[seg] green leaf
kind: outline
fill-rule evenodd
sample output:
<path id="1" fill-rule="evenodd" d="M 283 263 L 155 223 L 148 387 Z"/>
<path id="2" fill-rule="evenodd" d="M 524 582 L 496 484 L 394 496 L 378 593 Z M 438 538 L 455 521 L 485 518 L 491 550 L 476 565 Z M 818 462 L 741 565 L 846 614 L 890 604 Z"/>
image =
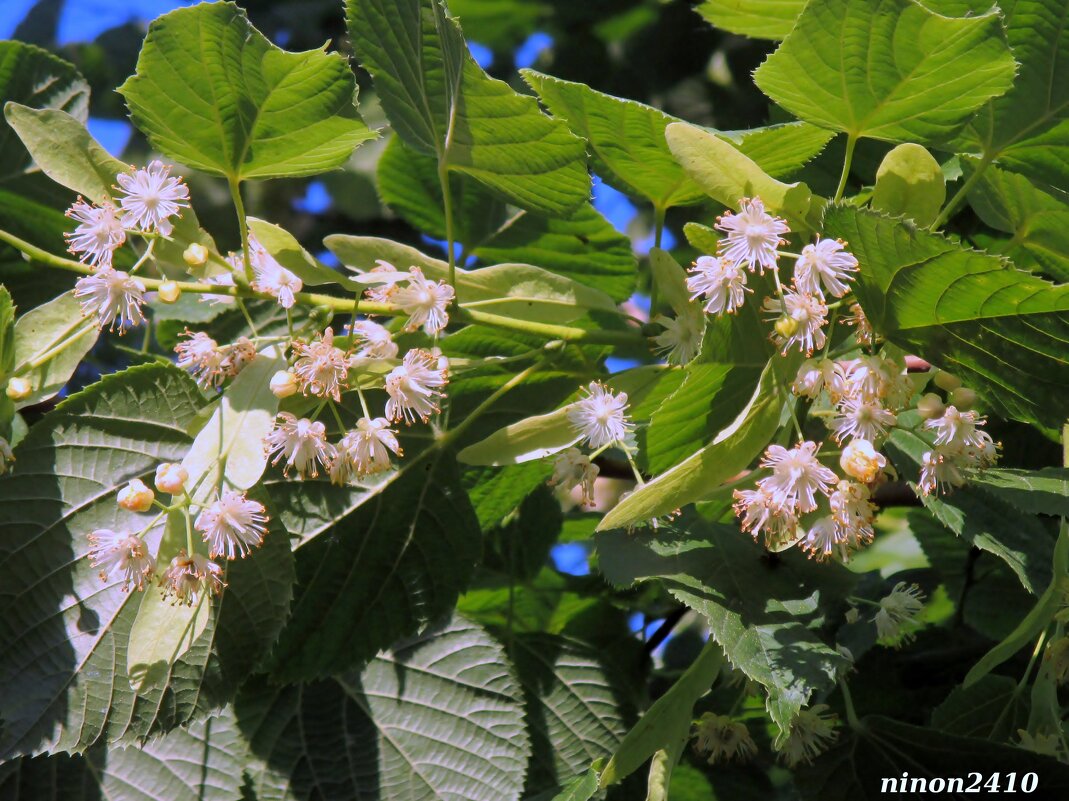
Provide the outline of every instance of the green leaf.
<path id="1" fill-rule="evenodd" d="M 503 468 L 485 467 L 465 470 L 463 477 L 465 488 L 483 530 L 499 525 L 519 507 L 523 500 L 545 483 L 550 476 L 552 466 L 547 462 L 535 461 L 520 465 L 511 465 Z"/>
<path id="2" fill-rule="evenodd" d="M 384 108 L 397 134 L 412 148 L 437 158 L 440 169 L 448 173 L 454 171 L 473 177 L 507 201 L 530 211 L 567 216 L 589 199 L 589 177 L 586 171 L 582 142 L 568 131 L 565 125 L 542 114 L 534 98 L 519 94 L 506 84 L 487 76 L 469 53 L 459 26 L 438 0 L 346 0 L 348 28 L 360 63 L 371 73 Z"/>
<path id="3" fill-rule="evenodd" d="M 527 779 L 528 792 L 561 785 L 598 759 L 611 757 L 621 743 L 630 715 L 617 677 L 620 671 L 591 646 L 571 638 L 537 633 L 517 636 L 510 642 L 509 649 L 526 701 L 526 715 L 533 751 Z"/>
<path id="4" fill-rule="evenodd" d="M 128 640 L 143 596 L 122 591 L 118 580 L 103 583 L 87 558 L 87 534 L 97 528 L 138 531 L 152 519 L 126 512 L 115 503 L 116 492 L 132 477 L 149 481 L 158 463 L 180 461 L 192 442 L 188 432 L 203 402 L 199 388 L 178 368 L 153 364 L 116 373 L 69 399 L 35 425 L 16 450 L 17 467 L 0 481 L 0 522 L 6 534 L 0 544 L 0 677 L 0 757 L 47 752 L 81 752 L 96 742 L 131 743 L 202 717 L 224 705 L 277 636 L 290 602 L 294 566 L 285 533 L 273 527 L 259 550 L 249 558 L 228 563 L 226 589 L 213 605 L 213 616 L 203 633 L 169 670 L 169 675 L 139 694 L 132 689 L 127 667 Z M 146 535 L 150 551 L 155 553 L 161 536 L 158 526 Z"/>
<path id="5" fill-rule="evenodd" d="M 598 790 L 599 784 L 598 780 L 599 774 L 597 768 L 593 767 L 584 773 L 576 777 L 565 786 L 560 792 L 555 794 L 551 790 L 530 800 L 531 801 L 547 801 L 590 801 Z"/>
<path id="6" fill-rule="evenodd" d="M 1069 205 L 1064 198 L 1045 192 L 1034 185 L 1028 178 L 989 165 L 982 173 L 968 197 L 970 204 L 984 223 L 997 230 L 1011 234 L 1013 238 L 998 250 L 1011 258 L 1018 266 L 1029 267 L 1036 265 L 1058 281 L 1069 282 Z M 972 161 L 963 159 L 968 176 L 978 168 Z"/>
<path id="7" fill-rule="evenodd" d="M 1050 567 L 1053 544 L 1046 528 L 1034 517 L 1017 514 L 1012 506 L 992 495 L 967 486 L 941 497 L 921 496 L 924 506 L 945 526 L 977 548 L 998 556 L 1014 571 L 1023 586 L 1032 594 L 1036 594 L 1049 583 L 1051 575 Z M 897 468 L 912 479 L 916 479 L 923 453 L 931 447 L 915 434 L 902 430 L 894 430 L 888 441 Z M 1005 520 L 1014 518 L 1014 526 L 1005 526 Z"/>
<path id="8" fill-rule="evenodd" d="M 873 327 L 895 344 L 959 375 L 966 383 L 982 392 L 988 408 L 996 415 L 1058 427 L 1069 417 L 1069 406 L 1063 388 L 1069 380 L 1069 362 L 1065 358 L 1064 342 L 1069 336 L 1069 286 L 1055 286 L 1031 274 L 1016 269 L 998 257 L 966 249 L 940 235 L 916 229 L 876 213 L 844 207 L 829 208 L 825 222 L 826 234 L 847 240 L 863 267 L 854 290 Z"/>
<path id="9" fill-rule="evenodd" d="M 285 368 L 286 362 L 272 346 L 258 354 L 253 361 L 246 365 L 226 389 L 210 419 L 199 432 L 181 465 L 188 471 L 187 490 L 196 501 L 208 498 L 224 479 L 228 487 L 241 490 L 250 489 L 259 480 L 267 466 L 267 455 L 263 442 L 274 426 L 279 400 L 270 390 L 270 378 L 277 371 Z"/>
<path id="10" fill-rule="evenodd" d="M 247 746 L 229 708 L 223 713 L 137 747 L 107 749 L 102 746 L 92 749 L 84 756 L 69 757 L 61 755 L 19 760 L 6 780 L 0 772 L 0 796 L 11 801 L 29 801 L 42 798 L 95 800 L 118 799 L 125 801 L 173 801 L 177 799 L 197 799 L 201 801 L 239 801 L 242 797 L 243 771 L 250 757 Z"/>
<path id="11" fill-rule="evenodd" d="M 765 370 L 749 401 L 735 419 L 718 433 L 705 447 L 628 495 L 604 517 L 598 527 L 600 531 L 646 523 L 709 495 L 725 481 L 746 468 L 764 448 L 778 427 L 783 406 L 780 394 L 776 391 L 773 367 L 769 366 Z"/>
<path id="12" fill-rule="evenodd" d="M 599 782 L 604 787 L 617 783 L 640 767 L 658 750 L 675 748 L 689 737 L 694 703 L 708 691 L 717 677 L 724 662 L 724 654 L 711 639 L 690 666 L 662 696 L 656 700 L 627 734 L 616 753 L 602 771 Z"/>
<path id="13" fill-rule="evenodd" d="M 806 4 L 806 0 L 704 0 L 695 10 L 712 25 L 730 32 L 755 38 L 764 39 L 781 40 L 789 34 Z"/>
<path id="14" fill-rule="evenodd" d="M 244 11 L 233 3 L 205 3 L 175 10 L 152 22 L 138 58 L 136 73 L 118 89 L 127 102 L 133 122 L 159 151 L 189 167 L 234 180 L 305 176 L 341 167 L 358 144 L 378 136 L 362 122 L 356 108 L 356 83 L 343 55 L 316 50 L 294 54 L 278 48 L 250 24 Z"/>
<path id="15" fill-rule="evenodd" d="M 1042 756 L 1020 748 L 952 734 L 876 716 L 862 718 L 860 727 L 842 732 L 835 746 L 816 760 L 811 767 L 804 767 L 796 773 L 795 782 L 805 801 L 875 801 L 889 797 L 885 780 L 909 776 L 905 791 L 897 783 L 890 792 L 919 796 L 929 795 L 927 782 L 937 778 L 943 779 L 941 794 L 958 795 L 978 776 L 985 781 L 992 775 L 1002 776 L 1002 788 L 1009 772 L 1020 778 L 1030 772 L 1036 773 L 1044 793 L 1057 797 L 1069 791 L 1069 768 L 1052 757 Z M 913 788 L 912 779 L 922 780 L 924 785 Z M 949 785 L 959 777 L 962 782 Z M 985 773 L 976 774 L 977 767 Z"/>
<path id="16" fill-rule="evenodd" d="M 378 161 L 376 172 L 377 186 L 383 201 L 405 220 L 428 236 L 443 240 L 447 237 L 444 202 L 435 158 L 406 145 L 399 135 L 391 138 Z M 454 172 L 450 179 L 454 239 L 469 251 L 490 236 L 505 220 L 507 209 L 486 187 L 469 176 Z"/>
<path id="17" fill-rule="evenodd" d="M 524 727 L 521 693 L 501 647 L 482 628 L 457 616 L 376 656 L 361 672 L 344 673 L 331 679 L 299 685 L 275 686 L 256 681 L 237 698 L 237 716 L 255 757 L 247 769 L 258 801 L 300 801 L 311 798 L 335 801 L 370 797 L 387 801 L 434 801 L 451 798 L 479 801 L 519 799 L 530 748 Z"/>
<path id="18" fill-rule="evenodd" d="M 79 303 L 70 293 L 64 293 L 53 300 L 28 312 L 17 319 L 14 330 L 14 364 L 13 373 L 29 380 L 32 386 L 32 394 L 16 402 L 16 408 L 22 408 L 54 397 L 74 373 L 81 361 L 97 341 L 100 331 L 95 319 L 83 317 Z"/>
<path id="19" fill-rule="evenodd" d="M 695 363 L 687 366 L 685 379 L 680 387 L 660 404 L 652 416 L 646 439 L 646 456 L 649 471 L 659 475 L 690 455 L 728 426 L 745 408 L 752 396 L 752 387 L 760 380 L 761 368 L 748 365 L 732 365 L 721 363 Z"/>
<path id="20" fill-rule="evenodd" d="M 821 153 L 834 136 L 834 132 L 803 122 L 796 121 L 734 132 L 724 132 L 718 135 L 737 145 L 738 149 L 773 178 L 784 178 L 796 172 Z"/>
<path id="21" fill-rule="evenodd" d="M 473 250 L 472 254 L 489 263 L 527 263 L 569 278 L 602 291 L 615 301 L 620 302 L 630 297 L 634 290 L 637 273 L 637 263 L 628 237 L 620 233 L 598 212 L 589 204 L 584 204 L 569 218 L 548 217 L 525 212 L 518 213 Z"/>
<path id="22" fill-rule="evenodd" d="M 253 217 L 248 217 L 248 224 L 250 232 L 263 247 L 278 263 L 298 276 L 304 285 L 315 286 L 329 284 L 338 284 L 353 292 L 362 291 L 364 287 L 354 282 L 342 273 L 327 266 L 314 257 L 304 249 L 293 235 L 281 227 Z"/>
<path id="23" fill-rule="evenodd" d="M 16 310 L 9 291 L 0 283 L 0 379 L 6 386 L 6 380 L 11 373 L 16 363 L 14 335 L 15 314 Z"/>
<path id="24" fill-rule="evenodd" d="M 876 7 L 868 0 L 809 0 L 791 33 L 754 74 L 756 84 L 767 96 L 799 118 L 849 135 L 894 141 L 941 142 L 954 135 L 985 102 L 1011 88 L 1016 66 L 1003 32 L 997 9 L 962 17 L 945 17 L 912 0 L 884 0 Z"/>
<path id="25" fill-rule="evenodd" d="M 970 477 L 970 485 L 992 494 L 1024 513 L 1069 517 L 1069 468 L 1046 467 L 1039 470 L 1026 470 L 1010 468 L 987 469 L 975 476 Z"/>
<path id="26" fill-rule="evenodd" d="M 2 41 L 0 45 L 0 101 L 13 101 L 35 108 L 49 108 L 63 110 L 83 122 L 88 118 L 89 86 L 73 65 L 40 48 L 18 41 Z M 8 124 L 0 120 L 0 182 L 6 182 L 32 168 L 31 163 L 19 146 Z"/>
<path id="27" fill-rule="evenodd" d="M 612 584 L 626 588 L 637 582 L 657 579 L 674 597 L 705 616 L 711 635 L 732 665 L 766 688 L 768 712 L 784 734 L 795 712 L 807 703 L 814 692 L 834 686 L 838 671 L 847 665 L 845 658 L 818 638 L 812 630 L 823 620 L 822 603 L 845 596 L 854 582 L 849 572 L 833 565 L 816 565 L 796 551 L 783 552 L 774 566 L 765 559 L 766 551 L 735 526 L 708 524 L 695 519 L 684 533 L 661 529 L 655 538 L 634 536 L 624 532 L 598 534 L 596 538 L 600 569 Z"/>
<path id="28" fill-rule="evenodd" d="M 466 586 L 482 547 L 477 522 L 450 457 L 432 454 L 421 464 L 392 480 L 384 491 L 348 490 L 353 495 L 365 494 L 356 510 L 333 525 L 330 536 L 306 540 L 297 548 L 297 594 L 290 621 L 281 634 L 269 664 L 274 675 L 284 679 L 310 679 L 366 662 L 379 650 L 453 608 L 460 593 Z"/>
<path id="29" fill-rule="evenodd" d="M 109 155 L 89 133 L 83 122 L 62 110 L 47 109 L 37 110 L 9 101 L 4 108 L 5 118 L 32 156 L 37 166 L 54 181 L 98 203 L 112 196 L 117 175 L 128 170 L 130 166 Z"/>
<path id="30" fill-rule="evenodd" d="M 650 106 L 595 91 L 584 84 L 561 80 L 526 68 L 520 74 L 555 116 L 566 121 L 572 132 L 586 140 L 595 171 L 609 183 L 635 196 L 645 198 L 661 209 L 698 203 L 704 199 L 704 192 L 680 167 L 666 146 L 665 130 L 668 125 L 680 120 Z"/>
<path id="31" fill-rule="evenodd" d="M 462 306 L 470 305 L 480 310 L 524 320 L 559 323 L 573 322 L 591 309 L 616 313 L 616 305 L 612 298 L 599 290 L 541 268 L 524 264 L 499 264 L 473 270 L 457 269 L 455 286 Z M 412 247 L 376 237 L 330 235 L 323 241 L 343 264 L 360 272 L 371 270 L 379 259 L 384 260 L 403 271 L 412 266 L 419 266 L 426 276 L 434 280 L 445 280 L 448 276 L 448 265 L 443 261 L 429 257 Z"/>
<path id="32" fill-rule="evenodd" d="M 923 228 L 934 222 L 946 198 L 945 180 L 940 165 L 924 147 L 913 143 L 899 145 L 887 153 L 879 166 L 871 203 L 873 208 L 891 215 L 908 217 Z"/>
<path id="33" fill-rule="evenodd" d="M 1006 0 L 998 4 L 1004 18 L 1007 37 L 1019 66 L 1012 88 L 1002 96 L 994 99 L 974 117 L 955 144 L 958 149 L 995 160 L 1005 168 L 1028 176 L 1038 182 L 1069 190 L 1069 118 L 1069 9 L 1059 0 Z"/>
<path id="34" fill-rule="evenodd" d="M 932 711 L 932 728 L 952 734 L 1004 742 L 1014 737 L 1019 729 L 1027 729 L 1029 699 L 1024 686 L 1018 686 L 1018 682 L 1006 676 L 988 675 L 967 689 L 963 687 L 955 687 L 944 701 Z"/>
<path id="35" fill-rule="evenodd" d="M 751 159 L 727 142 L 702 128 L 685 123 L 673 123 L 666 128 L 666 139 L 674 157 L 705 193 L 718 202 L 730 208 L 737 208 L 740 198 L 759 196 L 770 211 L 784 216 L 796 227 L 807 227 L 805 222 L 813 200 L 812 194 L 804 183 L 785 184 L 770 177 Z"/>

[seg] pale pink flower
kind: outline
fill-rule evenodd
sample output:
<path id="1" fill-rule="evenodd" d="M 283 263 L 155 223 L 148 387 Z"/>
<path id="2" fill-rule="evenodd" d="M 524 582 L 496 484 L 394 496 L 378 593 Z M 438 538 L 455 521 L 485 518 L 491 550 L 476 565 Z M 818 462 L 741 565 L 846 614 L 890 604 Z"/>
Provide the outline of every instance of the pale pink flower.
<path id="1" fill-rule="evenodd" d="M 599 467 L 577 449 L 573 447 L 564 451 L 557 456 L 554 462 L 553 473 L 548 482 L 550 486 L 557 487 L 563 492 L 569 492 L 576 487 L 581 487 L 581 503 L 592 507 L 595 503 L 594 492 L 595 481 L 600 471 Z"/>
<path id="2" fill-rule="evenodd" d="M 944 446 L 950 451 L 963 451 L 967 448 L 982 449 L 986 442 L 984 432 L 977 430 L 985 421 L 974 411 L 960 411 L 953 405 L 948 405 L 940 418 L 925 421 L 924 427 L 935 432 L 935 444 Z"/>
<path id="3" fill-rule="evenodd" d="M 841 241 L 820 238 L 816 243 L 805 246 L 795 264 L 794 271 L 794 282 L 799 291 L 815 295 L 821 294 L 821 284 L 828 293 L 836 297 L 844 296 L 850 289 L 846 282 L 853 280 L 852 274 L 858 270 L 858 261 L 854 256 L 845 250 Z"/>
<path id="4" fill-rule="evenodd" d="M 741 518 L 740 523 L 742 530 L 750 533 L 755 539 L 763 533 L 767 547 L 778 547 L 793 539 L 797 531 L 798 521 L 797 515 L 789 507 L 779 503 L 771 491 L 759 483 L 754 490 L 735 490 L 733 494 L 735 514 Z"/>
<path id="5" fill-rule="evenodd" d="M 404 327 L 409 332 L 422 326 L 425 333 L 432 336 L 445 329 L 449 321 L 447 309 L 454 297 L 454 289 L 443 281 L 434 282 L 425 278 L 420 268 L 414 266 L 409 269 L 409 278 L 406 286 L 398 287 L 392 295 L 392 302 L 410 316 Z"/>
<path id="6" fill-rule="evenodd" d="M 733 263 L 746 265 L 752 271 L 758 268 L 763 275 L 764 269 L 774 269 L 777 261 L 777 249 L 784 241 L 782 236 L 790 231 L 786 221 L 768 214 L 760 198 L 744 199 L 740 200 L 740 210 L 738 214 L 728 212 L 718 218 L 714 227 L 727 234 L 719 244 L 721 254 Z"/>
<path id="7" fill-rule="evenodd" d="M 226 585 L 223 579 L 223 569 L 220 565 L 197 553 L 189 555 L 183 549 L 171 562 L 161 578 L 165 596 L 173 594 L 175 603 L 191 606 L 202 598 L 204 593 L 219 595 Z"/>
<path id="8" fill-rule="evenodd" d="M 593 450 L 614 443 L 623 443 L 635 426 L 626 415 L 628 397 L 626 393 L 615 393 L 600 382 L 594 381 L 583 390 L 587 395 L 571 404 L 566 416 L 572 425 L 581 435 Z"/>
<path id="9" fill-rule="evenodd" d="M 402 456 L 402 450 L 394 430 L 389 427 L 389 421 L 385 418 L 374 418 L 362 417 L 357 422 L 357 427 L 344 435 L 338 444 L 335 457 L 330 466 L 330 475 L 333 483 L 341 485 L 349 483 L 354 476 L 362 477 L 379 473 L 388 470 L 392 465 L 390 454 Z"/>
<path id="10" fill-rule="evenodd" d="M 363 359 L 391 359 L 397 356 L 399 349 L 388 329 L 381 325 L 369 320 L 358 320 L 349 325 L 348 329 L 352 335 L 357 351 L 354 358 Z"/>
<path id="11" fill-rule="evenodd" d="M 276 298 L 282 307 L 288 309 L 292 308 L 296 301 L 295 294 L 302 290 L 303 282 L 298 276 L 283 266 L 250 234 L 249 239 L 250 263 L 254 276 L 252 288 Z"/>
<path id="12" fill-rule="evenodd" d="M 817 507 L 816 493 L 827 495 L 837 478 L 834 472 L 816 459 L 817 443 L 805 440 L 791 450 L 775 444 L 768 447 L 760 464 L 761 468 L 772 468 L 773 474 L 760 480 L 760 486 L 770 493 L 774 504 L 791 508 L 796 505 L 801 512 L 809 512 Z"/>
<path id="13" fill-rule="evenodd" d="M 171 167 L 155 159 L 145 168 L 118 174 L 117 179 L 120 189 L 126 195 L 119 200 L 123 211 L 122 225 L 127 228 L 136 228 L 145 232 L 155 230 L 164 236 L 170 236 L 173 229 L 170 217 L 181 214 L 181 209 L 189 207 L 189 190 L 180 178 L 170 176 Z"/>
<path id="14" fill-rule="evenodd" d="M 74 232 L 65 234 L 71 254 L 80 254 L 80 261 L 96 267 L 111 267 L 115 250 L 125 242 L 126 235 L 119 217 L 117 208 L 109 201 L 105 201 L 98 205 L 90 205 L 80 197 L 67 211 L 65 215 L 78 222 Z"/>
<path id="15" fill-rule="evenodd" d="M 333 345 L 333 332 L 331 328 L 327 328 L 317 341 L 307 344 L 295 341 L 292 345 L 293 351 L 298 357 L 295 362 L 292 371 L 300 384 L 303 393 L 323 397 L 330 397 L 339 402 L 341 390 L 346 387 L 349 367 L 349 358 L 345 352 Z"/>
<path id="16" fill-rule="evenodd" d="M 146 320 L 141 310 L 145 286 L 140 281 L 130 276 L 125 272 L 115 270 L 110 267 L 102 267 L 93 274 L 78 279 L 73 294 L 80 302 L 83 315 L 96 315 L 101 328 L 107 326 L 111 331 L 118 327 L 121 334 L 128 328 L 142 323 Z"/>
<path id="17" fill-rule="evenodd" d="M 334 456 L 334 448 L 326 440 L 324 423 L 303 418 L 299 419 L 289 412 L 280 412 L 277 416 L 276 426 L 264 439 L 269 458 L 273 455 L 272 466 L 285 458 L 284 475 L 288 475 L 291 468 L 295 469 L 301 478 L 318 476 L 318 466 L 328 467 Z"/>
<path id="18" fill-rule="evenodd" d="M 808 355 L 824 346 L 826 338 L 823 328 L 827 321 L 827 305 L 817 296 L 793 290 L 788 290 L 784 293 L 782 301 L 772 298 L 767 298 L 763 308 L 774 315 L 777 320 L 789 320 L 788 328 L 782 332 L 777 325 L 776 340 L 785 355 L 792 345 L 796 345 L 800 351 Z"/>
<path id="19" fill-rule="evenodd" d="M 874 441 L 884 436 L 889 428 L 894 426 L 897 420 L 896 416 L 882 406 L 879 402 L 867 400 L 861 395 L 847 396 L 841 400 L 837 408 L 837 414 L 830 420 L 829 425 L 837 441 L 841 442 L 846 438 Z"/>
<path id="20" fill-rule="evenodd" d="M 102 581 L 106 581 L 110 578 L 122 577 L 122 591 L 128 591 L 131 586 L 138 590 L 142 590 L 146 580 L 155 570 L 155 558 L 150 555 L 142 539 L 136 536 L 107 529 L 97 529 L 87 536 L 91 547 L 88 555 L 90 565 L 95 568 L 100 568 L 99 576 Z"/>
<path id="21" fill-rule="evenodd" d="M 398 422 L 403 420 L 408 424 L 414 423 L 417 418 L 426 422 L 432 414 L 440 412 L 439 399 L 446 395 L 440 389 L 448 384 L 447 367 L 437 355 L 421 349 L 412 349 L 406 353 L 400 365 L 392 370 L 386 377 L 385 388 L 389 397 L 385 409 L 386 417 L 391 421 Z"/>
<path id="22" fill-rule="evenodd" d="M 253 548 L 261 545 L 266 531 L 265 525 L 268 519 L 263 505 L 256 501 L 248 499 L 245 494 L 234 490 L 224 490 L 214 502 L 200 511 L 193 525 L 201 533 L 210 550 L 210 557 L 223 556 L 230 559 L 247 556 Z"/>
<path id="23" fill-rule="evenodd" d="M 178 355 L 176 365 L 190 373 L 199 385 L 205 388 L 217 388 L 225 376 L 222 367 L 223 355 L 214 339 L 204 332 L 192 332 L 187 328 L 183 335 L 186 340 L 176 345 L 175 350 Z"/>
<path id="24" fill-rule="evenodd" d="M 747 276 L 742 263 L 723 256 L 701 256 L 696 261 L 687 280 L 687 289 L 692 295 L 692 301 L 705 297 L 704 312 L 711 314 L 732 313 L 743 304 L 746 290 Z"/>

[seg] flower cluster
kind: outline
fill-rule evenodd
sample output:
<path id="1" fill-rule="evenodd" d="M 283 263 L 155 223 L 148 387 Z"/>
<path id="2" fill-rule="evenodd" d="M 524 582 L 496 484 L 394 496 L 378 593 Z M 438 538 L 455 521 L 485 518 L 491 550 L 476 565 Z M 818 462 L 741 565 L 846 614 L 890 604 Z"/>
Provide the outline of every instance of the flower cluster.
<path id="1" fill-rule="evenodd" d="M 974 410 L 963 410 L 952 404 L 944 406 L 934 393 L 925 396 L 921 414 L 929 418 L 924 422 L 924 429 L 933 437 L 931 449 L 923 454 L 918 486 L 924 495 L 928 495 L 947 492 L 966 483 L 963 471 L 981 469 L 992 466 L 997 462 L 999 446 L 986 431 L 981 429 L 987 422 Z"/>
<path id="2" fill-rule="evenodd" d="M 147 167 L 117 174 L 118 206 L 110 197 L 92 205 L 79 197 L 66 214 L 77 223 L 73 231 L 66 234 L 69 251 L 93 269 L 93 273 L 78 280 L 74 292 L 85 315 L 96 315 L 101 326 L 122 332 L 143 322 L 144 284 L 126 272 L 113 269 L 114 253 L 126 242 L 129 232 L 147 239 L 157 236 L 169 237 L 173 230 L 172 218 L 189 206 L 189 192 L 181 179 L 170 175 L 170 166 L 154 160 Z"/>
<path id="3" fill-rule="evenodd" d="M 374 285 L 366 293 L 369 299 L 377 302 L 393 304 L 409 316 L 403 328 L 407 331 L 414 331 L 420 328 L 429 336 L 439 335 L 449 324 L 449 316 L 447 310 L 455 297 L 454 289 L 442 280 L 434 281 L 425 277 L 422 268 L 412 265 L 407 272 L 398 270 L 390 263 L 379 260 L 376 267 L 363 275 L 363 280 Z"/>
<path id="4" fill-rule="evenodd" d="M 235 376 L 256 357 L 256 349 L 252 342 L 245 337 L 240 337 L 235 344 L 220 347 L 214 339 L 203 332 L 191 332 L 187 328 L 183 335 L 184 341 L 179 343 L 175 348 L 177 355 L 176 365 L 190 373 L 200 386 L 206 389 L 219 387 L 225 379 Z"/>
<path id="5" fill-rule="evenodd" d="M 792 346 L 809 355 L 825 346 L 828 315 L 827 295 L 839 298 L 849 293 L 849 283 L 858 269 L 857 259 L 845 249 L 845 242 L 823 238 L 804 247 L 799 255 L 787 254 L 780 250 L 790 229 L 786 221 L 768 213 L 760 198 L 739 200 L 740 211 L 736 214 L 729 211 L 717 219 L 715 227 L 724 234 L 715 256 L 702 256 L 693 265 L 686 285 L 694 300 L 701 300 L 706 313 L 716 315 L 733 313 L 743 305 L 747 293 L 754 291 L 747 286 L 750 274 L 772 271 L 777 296 L 764 298 L 762 308 L 775 321 L 774 338 L 785 354 Z M 791 283 L 785 288 L 779 274 L 779 258 L 786 255 L 796 258 Z M 667 331 L 663 336 L 668 341 L 682 342 L 681 338 Z"/>
<path id="6" fill-rule="evenodd" d="M 156 499 L 154 491 L 139 479 L 132 480 L 117 495 L 117 505 L 129 511 L 143 513 L 155 506 L 162 508 L 161 514 L 137 532 L 97 529 L 88 535 L 90 566 L 98 568 L 102 582 L 121 580 L 122 591 L 143 590 L 155 574 L 165 596 L 172 597 L 176 603 L 191 605 L 206 594 L 219 594 L 225 586 L 225 568 L 216 559 L 244 558 L 263 543 L 268 519 L 264 505 L 236 490 L 222 489 L 211 502 L 198 504 L 191 499 L 186 488 L 189 473 L 178 463 L 159 464 L 155 474 L 155 490 L 172 495 L 173 505 L 165 506 Z M 151 553 L 145 539 L 163 514 L 180 513 L 186 516 L 189 535 L 186 548 L 179 551 L 162 570 L 158 570 L 158 556 Z M 193 530 L 198 533 L 206 554 L 198 552 L 192 537 Z M 200 508 L 194 520 L 191 514 L 192 508 Z"/>
<path id="7" fill-rule="evenodd" d="M 578 444 L 584 444 L 593 450 L 591 454 L 585 454 L 576 447 L 570 447 L 557 456 L 549 484 L 566 493 L 579 486 L 582 504 L 594 505 L 594 484 L 601 469 L 591 460 L 609 447 L 618 446 L 629 454 L 634 447 L 633 438 L 634 425 L 627 415 L 628 397 L 626 393 L 616 393 L 596 380 L 583 389 L 583 396 L 567 408 L 567 418 L 578 438 Z"/>

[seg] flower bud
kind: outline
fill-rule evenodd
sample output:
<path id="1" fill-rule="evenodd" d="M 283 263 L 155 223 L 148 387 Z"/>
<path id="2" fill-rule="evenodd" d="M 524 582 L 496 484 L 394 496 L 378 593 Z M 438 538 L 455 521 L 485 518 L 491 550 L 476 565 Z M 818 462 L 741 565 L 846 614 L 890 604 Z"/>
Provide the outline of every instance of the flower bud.
<path id="1" fill-rule="evenodd" d="M 290 371 L 279 371 L 274 374 L 270 381 L 270 389 L 273 394 L 280 399 L 288 397 L 292 395 L 297 391 L 298 385 L 296 377 Z"/>
<path id="2" fill-rule="evenodd" d="M 165 281 L 158 287 L 158 297 L 160 301 L 168 304 L 176 302 L 181 295 L 181 291 L 178 285 L 175 281 Z"/>
<path id="3" fill-rule="evenodd" d="M 188 472 L 179 463 L 164 463 L 157 467 L 155 475 L 155 486 L 158 491 L 173 495 L 180 494 L 184 489 L 185 482 L 188 478 Z"/>
<path id="4" fill-rule="evenodd" d="M 975 405 L 977 398 L 975 391 L 968 388 L 960 386 L 950 392 L 949 399 L 950 403 L 960 410 L 969 410 Z"/>
<path id="5" fill-rule="evenodd" d="M 855 439 L 844 448 L 840 460 L 840 464 L 845 473 L 861 482 L 868 484 L 875 480 L 887 463 L 885 457 L 876 451 L 871 443 L 862 439 Z"/>
<path id="6" fill-rule="evenodd" d="M 941 370 L 936 372 L 933 381 L 937 387 L 945 391 L 949 392 L 961 386 L 961 380 L 952 374 Z"/>
<path id="7" fill-rule="evenodd" d="M 798 329 L 798 323 L 793 317 L 787 316 L 778 318 L 775 324 L 775 331 L 784 338 L 788 338 L 794 335 Z"/>
<path id="8" fill-rule="evenodd" d="M 139 479 L 133 479 L 118 494 L 118 505 L 124 509 L 135 512 L 144 512 L 150 510 L 155 496 L 153 491 L 149 488 Z"/>
<path id="9" fill-rule="evenodd" d="M 12 377 L 7 384 L 6 393 L 11 400 L 18 401 L 27 398 L 32 392 L 32 384 L 27 378 L 19 377 Z"/>
<path id="10" fill-rule="evenodd" d="M 183 258 L 187 265 L 191 267 L 201 267 L 207 263 L 209 255 L 208 249 L 203 245 L 199 243 L 192 243 L 187 247 L 183 253 Z"/>
<path id="11" fill-rule="evenodd" d="M 942 416 L 945 410 L 945 407 L 940 397 L 934 393 L 926 393 L 918 402 L 917 408 L 920 415 L 926 419 L 936 419 Z"/>

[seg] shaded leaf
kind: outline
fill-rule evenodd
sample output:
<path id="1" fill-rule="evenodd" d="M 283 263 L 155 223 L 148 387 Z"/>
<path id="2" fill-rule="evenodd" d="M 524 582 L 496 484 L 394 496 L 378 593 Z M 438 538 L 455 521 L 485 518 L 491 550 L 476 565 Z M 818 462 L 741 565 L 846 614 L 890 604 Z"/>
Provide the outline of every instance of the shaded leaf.
<path id="1" fill-rule="evenodd" d="M 782 39 L 790 32 L 806 4 L 805 0 L 744 0 L 704 0 L 695 10 L 712 25 L 727 31 L 756 38 L 777 40 Z"/>
<path id="2" fill-rule="evenodd" d="M 871 203 L 873 208 L 894 216 L 906 216 L 922 227 L 930 226 L 938 215 L 946 196 L 945 182 L 940 165 L 924 147 L 913 143 L 907 143 L 898 146 L 888 152 L 879 166 Z"/>
<path id="3" fill-rule="evenodd" d="M 969 688 L 955 687 L 948 696 L 932 713 L 932 727 L 951 734 L 1005 742 L 1016 737 L 1018 729 L 1027 729 L 1029 701 L 1025 688 L 1009 677 L 989 674 Z"/>
<path id="4" fill-rule="evenodd" d="M 16 408 L 22 408 L 54 397 L 66 384 L 85 356 L 96 343 L 100 332 L 96 319 L 83 317 L 79 303 L 69 292 L 64 294 L 22 315 L 17 319 L 14 330 L 14 367 L 12 372 L 28 379 L 33 387 L 30 395 L 16 402 Z"/>

